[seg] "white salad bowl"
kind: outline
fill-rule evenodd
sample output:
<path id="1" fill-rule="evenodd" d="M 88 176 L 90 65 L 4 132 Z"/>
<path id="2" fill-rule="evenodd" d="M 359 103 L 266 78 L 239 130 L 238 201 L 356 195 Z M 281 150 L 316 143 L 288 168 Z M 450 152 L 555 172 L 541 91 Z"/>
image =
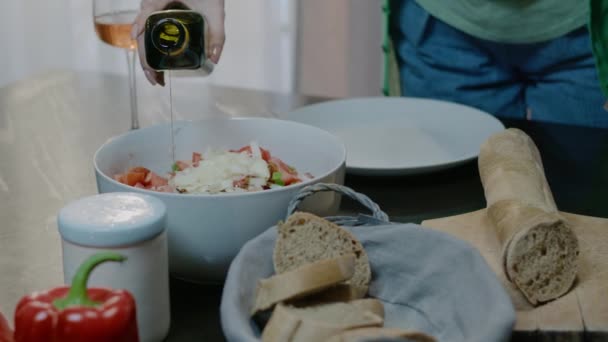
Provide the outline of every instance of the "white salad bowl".
<path id="1" fill-rule="evenodd" d="M 223 282 L 230 263 L 245 243 L 285 218 L 288 203 L 297 191 L 308 185 L 320 182 L 342 184 L 344 179 L 346 154 L 344 145 L 337 137 L 316 127 L 290 121 L 261 118 L 233 118 L 229 119 L 211 119 L 196 121 L 182 121 L 174 123 L 175 160 L 190 160 L 193 152 L 204 152 L 207 148 L 234 149 L 247 145 L 254 141 L 288 164 L 296 168 L 300 175 L 310 173 L 313 177 L 296 184 L 257 192 L 208 194 L 161 193 L 129 186 L 112 179 L 115 174 L 124 173 L 130 167 L 143 166 L 160 175 L 165 175 L 171 170 L 172 160 L 171 128 L 170 123 L 161 124 L 132 131 L 110 139 L 98 149 L 94 157 L 94 162 L 98 191 L 102 193 L 113 192 L 133 192 L 149 194 L 163 200 L 168 210 L 167 224 L 170 272 L 173 276 L 195 282 Z M 305 200 L 300 207 L 305 210 L 324 216 L 334 214 L 339 206 L 340 196 L 332 192 L 316 194 Z"/>

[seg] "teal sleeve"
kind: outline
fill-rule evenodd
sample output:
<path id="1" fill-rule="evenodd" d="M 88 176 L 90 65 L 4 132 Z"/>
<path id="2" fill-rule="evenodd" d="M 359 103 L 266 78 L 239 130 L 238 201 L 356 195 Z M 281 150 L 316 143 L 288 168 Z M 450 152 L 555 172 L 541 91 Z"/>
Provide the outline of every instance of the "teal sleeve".
<path id="1" fill-rule="evenodd" d="M 608 98 L 608 1 L 604 0 L 590 0 L 590 12 L 589 29 L 591 38 L 593 54 L 595 58 L 596 66 L 602 92 Z"/>

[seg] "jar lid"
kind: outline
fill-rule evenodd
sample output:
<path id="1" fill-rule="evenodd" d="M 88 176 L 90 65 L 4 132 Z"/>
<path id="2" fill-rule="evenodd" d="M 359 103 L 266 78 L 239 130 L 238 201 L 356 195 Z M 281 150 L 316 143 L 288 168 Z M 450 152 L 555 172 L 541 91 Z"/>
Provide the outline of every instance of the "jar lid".
<path id="1" fill-rule="evenodd" d="M 136 193 L 116 192 L 114 193 L 105 193 L 83 198 L 70 203 L 61 210 L 58 216 L 58 228 L 63 239 L 76 244 L 94 247 L 117 247 L 145 241 L 155 237 L 164 231 L 166 222 L 166 207 L 162 201 L 152 196 Z"/>

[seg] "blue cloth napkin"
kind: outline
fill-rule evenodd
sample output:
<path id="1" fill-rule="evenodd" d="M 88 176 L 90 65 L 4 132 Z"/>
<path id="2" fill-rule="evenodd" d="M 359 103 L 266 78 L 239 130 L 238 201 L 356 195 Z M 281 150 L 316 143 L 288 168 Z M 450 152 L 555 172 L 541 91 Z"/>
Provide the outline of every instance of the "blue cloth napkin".
<path id="1" fill-rule="evenodd" d="M 494 273 L 474 247 L 447 234 L 412 224 L 383 224 L 368 226 L 346 227 L 361 241 L 369 257 L 373 274 L 368 296 L 382 300 L 385 310 L 385 326 L 419 330 L 434 336 L 438 341 L 455 342 L 477 342 L 508 341 L 515 321 L 515 313 L 511 300 Z M 228 341 L 240 342 L 259 341 L 261 330 L 248 315 L 252 306 L 257 280 L 274 275 L 272 257 L 277 227 L 273 227 L 247 243 L 232 262 L 224 288 L 221 306 L 221 321 L 223 330 Z"/>

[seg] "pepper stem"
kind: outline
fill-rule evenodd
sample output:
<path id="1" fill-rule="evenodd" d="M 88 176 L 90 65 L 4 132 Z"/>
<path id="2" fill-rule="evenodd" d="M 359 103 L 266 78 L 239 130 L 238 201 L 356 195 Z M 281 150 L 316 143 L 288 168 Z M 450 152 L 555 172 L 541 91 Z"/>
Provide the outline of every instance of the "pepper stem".
<path id="1" fill-rule="evenodd" d="M 57 309 L 62 310 L 68 307 L 75 306 L 93 307 L 101 304 L 88 298 L 87 291 L 87 284 L 90 274 L 95 267 L 103 262 L 110 261 L 121 262 L 127 259 L 125 256 L 110 252 L 102 252 L 93 255 L 86 260 L 80 265 L 73 278 L 70 289 L 66 297 L 54 300 L 53 304 Z"/>

